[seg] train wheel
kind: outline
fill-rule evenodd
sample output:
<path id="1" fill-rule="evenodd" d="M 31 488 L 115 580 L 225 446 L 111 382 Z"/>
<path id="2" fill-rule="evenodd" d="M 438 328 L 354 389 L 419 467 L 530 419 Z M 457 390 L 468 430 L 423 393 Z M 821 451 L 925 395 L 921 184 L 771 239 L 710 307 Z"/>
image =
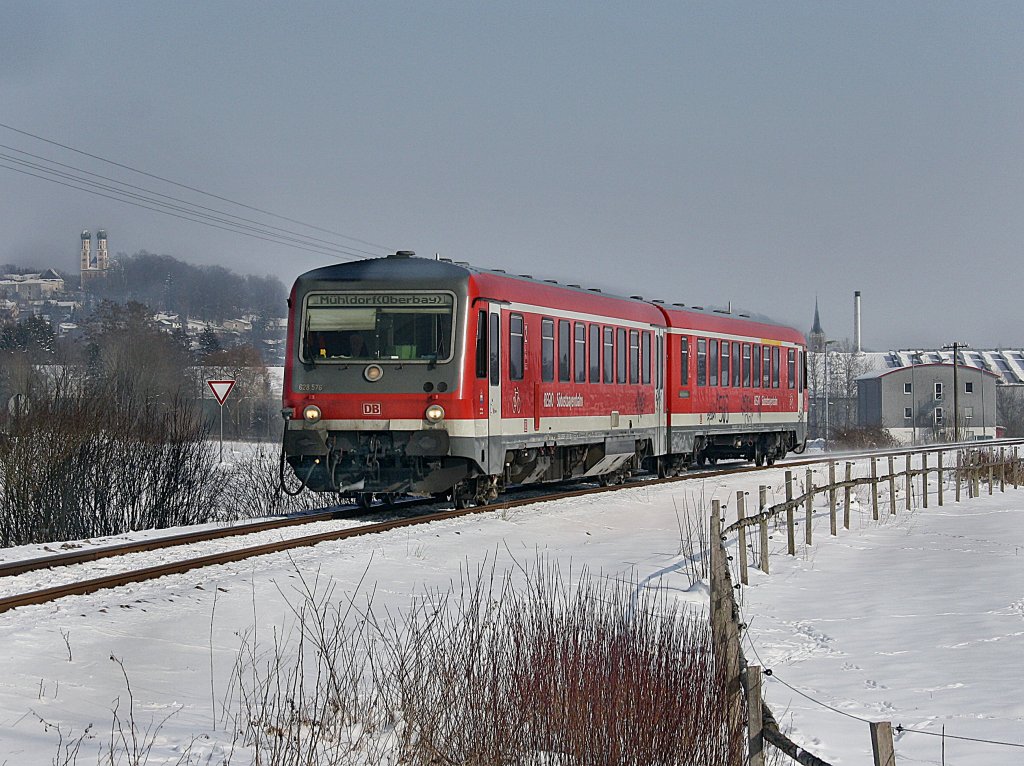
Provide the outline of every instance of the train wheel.
<path id="1" fill-rule="evenodd" d="M 473 490 L 473 486 L 465 482 L 460 482 L 452 488 L 452 499 L 455 508 L 459 510 L 465 509 L 472 506 L 476 498 L 476 494 Z"/>
<path id="2" fill-rule="evenodd" d="M 697 454 L 694 461 L 697 466 L 704 466 L 707 461 L 707 455 L 702 451 Z"/>
<path id="3" fill-rule="evenodd" d="M 358 493 L 356 496 L 356 503 L 358 507 L 364 510 L 369 510 L 373 504 L 374 498 L 374 493 Z"/>
<path id="4" fill-rule="evenodd" d="M 756 444 L 754 451 L 754 461 L 756 466 L 760 467 L 764 465 L 765 461 L 765 456 L 760 444 Z"/>
<path id="5" fill-rule="evenodd" d="M 383 493 L 381 496 L 381 500 L 384 505 L 390 507 L 394 505 L 398 500 L 400 496 L 400 493 L 394 492 L 390 492 L 388 493 Z"/>

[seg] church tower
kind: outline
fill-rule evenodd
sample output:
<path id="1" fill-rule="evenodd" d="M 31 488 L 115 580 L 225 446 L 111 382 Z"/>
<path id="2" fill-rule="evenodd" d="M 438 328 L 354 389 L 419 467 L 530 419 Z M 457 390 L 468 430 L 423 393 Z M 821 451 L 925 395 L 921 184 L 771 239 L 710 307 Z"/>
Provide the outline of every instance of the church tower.
<path id="1" fill-rule="evenodd" d="M 821 326 L 819 314 L 818 302 L 816 297 L 813 324 L 810 332 L 808 336 L 808 350 L 812 352 L 823 352 L 825 349 L 826 336 Z"/>

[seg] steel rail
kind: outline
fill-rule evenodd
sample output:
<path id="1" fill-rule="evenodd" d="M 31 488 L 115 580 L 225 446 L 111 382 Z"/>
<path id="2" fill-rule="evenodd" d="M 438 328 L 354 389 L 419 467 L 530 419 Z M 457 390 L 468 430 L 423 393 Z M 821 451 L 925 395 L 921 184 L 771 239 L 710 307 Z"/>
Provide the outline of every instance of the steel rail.
<path id="1" fill-rule="evenodd" d="M 443 511 L 298 537 L 179 561 L 1 598 L 0 613 L 22 606 L 46 603 L 68 596 L 89 594 L 100 590 L 186 572 L 203 567 L 223 564 L 335 540 L 340 540 L 475 514 L 510 509 L 543 502 L 681 481 L 765 470 L 761 467 L 742 465 L 720 470 L 689 472 L 681 475 L 611 486 L 579 488 L 564 492 L 515 500 L 505 500 L 469 508 Z M 359 514 L 334 511 L 195 533 L 189 533 L 73 554 L 66 554 L 10 563 L 0 570 L 22 566 L 21 572 L 30 571 L 29 562 L 45 562 L 37 568 L 83 562 L 128 553 L 183 545 L 227 536 L 238 535 L 332 518 L 342 518 Z M 838 456 L 823 454 L 788 462 L 784 465 L 802 465 L 834 461 Z M 885 454 L 881 451 L 862 454 L 843 454 L 844 459 Z M 930 452 L 940 448 L 928 448 L 920 452 Z M 781 463 L 772 468 L 782 468 Z"/>

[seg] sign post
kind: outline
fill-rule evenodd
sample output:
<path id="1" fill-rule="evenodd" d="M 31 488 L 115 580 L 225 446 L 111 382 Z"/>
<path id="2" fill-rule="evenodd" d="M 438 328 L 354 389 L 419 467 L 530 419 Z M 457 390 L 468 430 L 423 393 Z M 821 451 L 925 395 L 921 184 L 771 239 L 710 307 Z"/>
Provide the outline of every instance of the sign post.
<path id="1" fill-rule="evenodd" d="M 220 462 L 223 463 L 223 406 L 226 399 L 235 384 L 235 380 L 228 379 L 226 380 L 207 380 L 207 383 L 212 391 L 220 407 Z"/>

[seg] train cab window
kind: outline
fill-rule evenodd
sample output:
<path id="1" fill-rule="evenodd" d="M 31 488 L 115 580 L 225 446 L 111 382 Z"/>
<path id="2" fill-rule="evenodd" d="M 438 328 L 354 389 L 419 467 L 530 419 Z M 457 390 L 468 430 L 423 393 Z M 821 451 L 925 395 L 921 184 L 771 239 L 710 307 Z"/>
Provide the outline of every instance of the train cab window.
<path id="1" fill-rule="evenodd" d="M 780 363 L 781 355 L 779 346 L 772 346 L 772 388 L 780 388 Z"/>
<path id="2" fill-rule="evenodd" d="M 645 332 L 642 334 L 641 357 L 641 369 L 642 383 L 646 385 L 651 383 L 651 332 Z"/>
<path id="3" fill-rule="evenodd" d="M 805 350 L 801 349 L 799 352 L 799 368 L 800 372 L 799 391 L 802 393 L 806 387 L 807 375 L 807 359 Z"/>
<path id="4" fill-rule="evenodd" d="M 772 347 L 767 345 L 762 347 L 762 357 L 763 361 L 762 378 L 762 387 L 766 389 L 771 387 L 771 351 Z"/>
<path id="5" fill-rule="evenodd" d="M 476 377 L 479 379 L 486 379 L 488 375 L 488 357 L 487 334 L 487 310 L 482 310 L 478 312 L 478 318 L 476 334 Z"/>
<path id="6" fill-rule="evenodd" d="M 571 381 L 571 331 L 570 322 L 566 320 L 559 320 L 558 339 L 559 381 L 566 382 Z"/>
<path id="7" fill-rule="evenodd" d="M 729 341 L 721 341 L 721 362 L 720 385 L 725 388 L 730 385 L 730 345 Z"/>
<path id="8" fill-rule="evenodd" d="M 762 351 L 760 345 L 756 344 L 752 348 L 752 360 L 753 364 L 752 375 L 752 385 L 758 388 L 761 384 L 761 357 Z"/>
<path id="9" fill-rule="evenodd" d="M 710 339 L 708 357 L 709 364 L 708 377 L 708 386 L 718 386 L 718 368 L 719 364 L 718 349 L 718 343 L 717 339 Z"/>
<path id="10" fill-rule="evenodd" d="M 455 297 L 447 292 L 371 292 L 317 292 L 308 294 L 304 302 L 303 329 L 300 360 L 311 363 L 320 362 L 346 364 L 355 361 L 394 361 L 402 364 L 413 363 L 432 364 L 451 361 L 455 305 Z"/>
<path id="11" fill-rule="evenodd" d="M 601 339 L 600 326 L 596 324 L 591 324 L 589 330 L 589 357 L 590 383 L 600 383 L 601 377 Z"/>
<path id="12" fill-rule="evenodd" d="M 576 383 L 581 383 L 586 381 L 586 328 L 584 324 L 577 322 L 574 326 L 574 378 Z"/>
<path id="13" fill-rule="evenodd" d="M 619 384 L 624 384 L 627 380 L 627 330 L 619 328 L 616 333 L 617 337 L 617 352 L 616 356 L 617 368 L 617 375 L 616 379 Z"/>
<path id="14" fill-rule="evenodd" d="M 525 341 L 523 316 L 516 314 L 511 314 L 509 318 L 509 376 L 511 380 L 522 380 L 524 376 L 524 363 Z"/>
<path id="15" fill-rule="evenodd" d="M 751 387 L 751 344 L 743 344 L 742 349 L 743 358 L 742 359 L 742 387 Z"/>
<path id="16" fill-rule="evenodd" d="M 787 384 L 788 388 L 794 388 L 796 384 L 796 349 L 788 349 L 787 360 Z"/>
<path id="17" fill-rule="evenodd" d="M 490 385 L 495 386 L 500 385 L 500 315 L 496 313 L 490 314 L 489 339 L 489 351 Z"/>
<path id="18" fill-rule="evenodd" d="M 614 333 L 613 328 L 607 327 L 603 327 L 603 379 L 605 383 L 614 383 Z"/>
<path id="19" fill-rule="evenodd" d="M 542 381 L 546 382 L 550 382 L 554 380 L 554 361 L 555 357 L 554 348 L 554 322 L 552 319 L 542 318 L 541 345 Z"/>
<path id="20" fill-rule="evenodd" d="M 629 357 L 628 361 L 629 371 L 629 384 L 635 384 L 639 383 L 640 351 L 639 332 L 635 330 L 631 330 L 628 335 L 629 349 Z"/>
<path id="21" fill-rule="evenodd" d="M 741 387 L 741 344 L 733 341 L 732 346 L 732 370 L 733 380 L 732 385 L 735 387 Z"/>
<path id="22" fill-rule="evenodd" d="M 689 386 L 689 340 L 687 336 L 682 336 L 680 339 L 681 348 L 680 371 L 680 385 L 684 387 Z"/>

